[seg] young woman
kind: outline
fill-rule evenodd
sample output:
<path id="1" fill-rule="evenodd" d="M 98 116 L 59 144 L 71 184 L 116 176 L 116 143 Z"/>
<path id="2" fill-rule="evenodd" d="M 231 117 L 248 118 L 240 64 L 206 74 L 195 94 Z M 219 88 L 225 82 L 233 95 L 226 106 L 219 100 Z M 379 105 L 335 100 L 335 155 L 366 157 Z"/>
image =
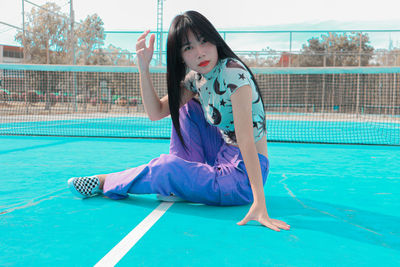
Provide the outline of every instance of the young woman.
<path id="1" fill-rule="evenodd" d="M 263 225 L 277 231 L 291 228 L 285 222 L 270 218 L 267 212 L 263 187 L 266 181 L 269 170 L 267 147 L 265 115 L 263 101 L 256 81 L 251 71 L 230 49 L 210 22 L 198 12 L 189 11 L 175 17 L 169 29 L 167 45 L 167 75 L 168 95 L 160 99 L 155 91 L 150 78 L 149 65 L 153 55 L 155 35 L 151 35 L 148 48 L 146 44 L 147 30 L 139 37 L 136 45 L 142 98 L 146 112 L 151 120 L 155 121 L 171 115 L 173 125 L 170 148 L 170 154 L 163 155 L 141 166 L 120 172 L 96 176 L 72 178 L 68 181 L 71 191 L 79 197 L 84 198 L 101 193 L 112 199 L 123 199 L 129 194 L 158 194 L 161 199 L 171 196 L 192 202 L 203 203 L 209 205 L 239 205 L 252 204 L 247 214 L 238 224 L 243 225 L 252 220 L 258 221 Z"/>

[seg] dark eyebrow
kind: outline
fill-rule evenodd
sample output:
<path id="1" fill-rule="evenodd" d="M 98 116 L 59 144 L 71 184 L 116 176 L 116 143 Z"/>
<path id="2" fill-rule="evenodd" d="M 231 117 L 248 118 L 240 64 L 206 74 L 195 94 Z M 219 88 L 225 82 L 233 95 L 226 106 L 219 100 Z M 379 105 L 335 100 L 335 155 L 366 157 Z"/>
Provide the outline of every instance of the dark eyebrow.
<path id="1" fill-rule="evenodd" d="M 192 44 L 189 42 L 185 42 L 187 43 L 184 43 L 183 42 L 182 47 Z"/>

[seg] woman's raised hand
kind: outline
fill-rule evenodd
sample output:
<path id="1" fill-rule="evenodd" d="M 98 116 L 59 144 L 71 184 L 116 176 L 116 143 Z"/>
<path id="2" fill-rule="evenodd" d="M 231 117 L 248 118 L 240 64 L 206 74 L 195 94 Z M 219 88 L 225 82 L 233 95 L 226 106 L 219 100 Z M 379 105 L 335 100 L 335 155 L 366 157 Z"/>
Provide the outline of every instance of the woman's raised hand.
<path id="1" fill-rule="evenodd" d="M 146 47 L 146 38 L 150 31 L 151 30 L 146 30 L 138 39 L 136 45 L 136 50 L 139 68 L 141 71 L 145 70 L 149 68 L 149 65 L 153 55 L 154 49 L 155 36 L 153 33 L 150 37 L 149 47 Z"/>

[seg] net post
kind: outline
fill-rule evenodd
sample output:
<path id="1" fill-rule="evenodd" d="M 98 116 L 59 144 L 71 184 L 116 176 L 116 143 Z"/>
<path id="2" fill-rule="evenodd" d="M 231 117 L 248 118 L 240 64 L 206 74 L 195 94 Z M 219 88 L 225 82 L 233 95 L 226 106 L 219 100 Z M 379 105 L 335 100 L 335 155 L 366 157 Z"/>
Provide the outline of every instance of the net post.
<path id="1" fill-rule="evenodd" d="M 361 74 L 357 73 L 357 85 L 356 100 L 356 105 L 355 110 L 356 108 L 356 114 L 360 113 L 359 112 L 359 110 L 360 102 L 359 104 L 360 98 L 360 75 Z"/>
<path id="2" fill-rule="evenodd" d="M 397 79 L 397 74 L 395 73 L 393 73 L 393 89 L 392 106 L 392 116 L 396 115 L 395 114 L 396 104 L 396 91 L 397 87 L 396 89 Z"/>
<path id="3" fill-rule="evenodd" d="M 291 31 L 290 31 L 290 48 L 289 57 L 289 61 L 288 66 L 291 67 L 292 53 L 292 36 L 293 32 Z"/>
<path id="4" fill-rule="evenodd" d="M 324 112 L 325 106 L 325 96 L 326 86 L 326 82 L 325 75 L 327 74 L 322 74 L 322 90 L 321 105 L 321 112 Z"/>
<path id="5" fill-rule="evenodd" d="M 26 74 L 27 71 L 25 69 L 23 72 L 23 86 L 25 94 L 24 100 L 25 102 L 25 111 L 27 116 L 29 114 L 29 110 L 27 100 L 27 92 L 26 77 L 27 77 Z"/>

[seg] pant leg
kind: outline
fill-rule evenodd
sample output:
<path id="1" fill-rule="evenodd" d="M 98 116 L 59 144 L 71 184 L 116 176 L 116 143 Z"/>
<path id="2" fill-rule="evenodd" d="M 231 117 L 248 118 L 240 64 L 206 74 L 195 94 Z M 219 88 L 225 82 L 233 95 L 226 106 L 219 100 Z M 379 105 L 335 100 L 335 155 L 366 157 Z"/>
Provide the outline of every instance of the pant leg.
<path id="1" fill-rule="evenodd" d="M 204 163 L 188 161 L 174 155 L 164 154 L 158 158 L 154 159 L 147 164 L 120 172 L 107 175 L 103 190 L 106 196 L 113 199 L 121 199 L 127 197 L 129 193 L 136 194 L 157 194 L 168 195 L 173 194 L 188 201 L 213 205 L 243 205 L 253 202 L 253 196 L 250 184 L 239 149 L 235 147 L 224 144 L 220 149 L 217 155 L 216 163 L 213 167 Z M 263 184 L 266 181 L 269 167 L 269 163 L 267 158 L 259 153 L 259 158 L 261 165 Z"/>
<path id="2" fill-rule="evenodd" d="M 199 103 L 191 101 L 180 110 L 182 134 L 189 151 L 185 151 L 174 130 L 171 142 L 170 150 L 171 154 L 167 155 L 162 155 L 158 158 L 154 159 L 147 164 L 120 172 L 108 174 L 103 189 L 104 194 L 113 199 L 121 199 L 127 197 L 128 193 L 139 194 L 157 194 L 168 195 L 173 194 L 189 201 L 213 205 L 241 205 L 253 202 L 253 197 L 249 181 L 239 149 L 225 143 L 216 127 L 209 125 L 205 120 Z M 268 174 L 268 161 L 263 155 L 259 154 L 264 184 Z"/>
<path id="3" fill-rule="evenodd" d="M 253 202 L 253 196 L 247 174 L 241 163 L 241 155 L 230 146 L 224 145 L 218 155 L 218 162 L 214 167 L 204 163 L 188 161 L 174 155 L 164 154 L 144 165 L 124 171 L 107 175 L 103 190 L 106 196 L 113 199 L 121 199 L 127 197 L 129 193 L 134 194 L 156 194 L 169 195 L 172 193 L 177 196 L 192 202 L 202 203 L 210 205 L 243 205 Z M 264 156 L 259 155 L 262 168 L 263 182 L 265 183 L 268 173 L 268 161 Z"/>
<path id="4" fill-rule="evenodd" d="M 147 164 L 121 172 L 108 175 L 103 189 L 106 196 L 115 199 L 125 198 L 129 194 L 156 194 L 169 195 L 172 193 L 177 196 L 189 201 L 202 203 L 212 205 L 217 205 L 221 202 L 220 187 L 217 180 L 217 169 L 213 166 L 203 163 L 185 160 L 177 156 L 169 154 L 162 154 L 161 156 L 152 160 Z"/>
<path id="5" fill-rule="evenodd" d="M 193 99 L 180 109 L 179 114 L 180 127 L 181 133 L 187 149 L 186 150 L 182 144 L 174 127 L 172 129 L 170 147 L 170 154 L 175 155 L 184 159 L 191 161 L 206 163 L 213 165 L 215 161 L 218 152 L 224 141 L 217 127 L 211 125 L 205 120 L 203 111 L 199 102 Z"/>
<path id="6" fill-rule="evenodd" d="M 221 190 L 223 195 L 221 199 L 221 205 L 239 205 L 248 204 L 253 202 L 253 194 L 245 165 L 239 148 L 224 143 L 219 152 L 216 160 L 215 165 L 222 174 L 219 179 L 219 183 L 221 186 Z M 265 185 L 269 171 L 269 160 L 263 154 L 258 154 L 261 170 L 263 185 Z"/>

